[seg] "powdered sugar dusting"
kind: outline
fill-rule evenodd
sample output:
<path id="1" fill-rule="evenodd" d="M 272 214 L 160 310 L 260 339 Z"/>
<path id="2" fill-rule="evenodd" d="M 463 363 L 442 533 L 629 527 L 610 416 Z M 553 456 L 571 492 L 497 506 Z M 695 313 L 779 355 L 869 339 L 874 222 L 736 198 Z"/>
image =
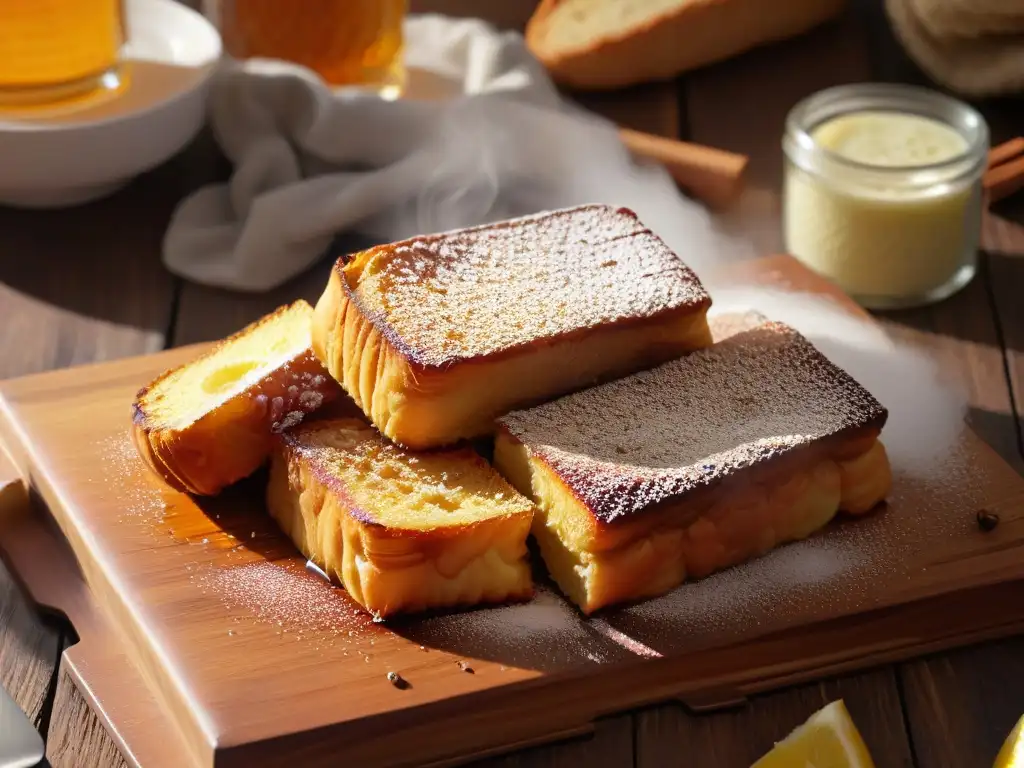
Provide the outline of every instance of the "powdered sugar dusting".
<path id="1" fill-rule="evenodd" d="M 200 569 L 193 574 L 193 579 L 203 591 L 217 595 L 228 608 L 242 608 L 258 620 L 281 627 L 283 631 L 312 632 L 320 636 L 355 640 L 375 634 L 372 619 L 340 589 L 331 585 L 318 576 L 307 572 L 301 563 L 290 561 L 275 562 L 259 561 L 233 567 Z"/>
<path id="2" fill-rule="evenodd" d="M 113 435 L 98 442 L 97 449 L 102 471 L 89 479 L 90 484 L 103 484 L 103 493 L 108 496 L 117 508 L 122 520 L 132 519 L 161 522 L 169 509 L 166 496 L 173 493 L 154 478 L 137 452 L 127 431 L 122 434 Z"/>
<path id="3" fill-rule="evenodd" d="M 534 598 L 528 602 L 434 617 L 410 623 L 397 629 L 399 633 L 417 642 L 479 658 L 491 658 L 507 664 L 538 668 L 563 668 L 568 665 L 609 661 L 630 656 L 621 647 L 605 639 L 588 624 L 573 606 L 551 589 L 539 584 Z"/>
<path id="4" fill-rule="evenodd" d="M 588 619 L 588 624 L 601 634 L 628 651 L 638 656 L 646 658 L 660 658 L 662 654 L 620 631 L 604 620 L 599 618 Z"/>
<path id="5" fill-rule="evenodd" d="M 766 323 L 710 347 L 648 371 L 504 417 L 499 423 L 553 469 L 600 521 L 609 522 L 717 482 L 736 473 L 843 431 L 869 426 L 882 427 L 886 411 L 868 392 L 814 349 L 807 340 L 783 324 Z"/>
<path id="6" fill-rule="evenodd" d="M 795 328 L 833 363 L 847 372 L 876 398 L 890 413 L 882 438 L 894 469 L 916 476 L 933 476 L 957 444 L 964 423 L 966 395 L 950 375 L 942 372 L 934 359 L 924 350 L 907 342 L 894 340 L 874 321 L 856 316 L 830 298 L 763 287 L 747 287 L 724 284 L 719 287 L 712 277 L 714 303 L 711 316 L 754 310 Z"/>
<path id="7" fill-rule="evenodd" d="M 356 292 L 358 304 L 405 353 L 420 364 L 436 366 L 488 354 L 625 319 L 648 317 L 670 309 L 707 304 L 708 297 L 694 273 L 655 235 L 645 228 L 630 211 L 595 205 L 531 216 L 485 227 L 417 238 L 375 249 L 374 267 L 361 274 Z"/>

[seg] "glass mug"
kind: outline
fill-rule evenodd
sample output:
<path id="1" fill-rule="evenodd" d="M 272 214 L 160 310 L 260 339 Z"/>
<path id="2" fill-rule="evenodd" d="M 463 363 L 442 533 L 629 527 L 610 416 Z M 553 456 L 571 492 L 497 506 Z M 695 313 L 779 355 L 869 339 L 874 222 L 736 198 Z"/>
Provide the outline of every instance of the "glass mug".
<path id="1" fill-rule="evenodd" d="M 219 28 L 226 53 L 238 59 L 261 57 L 291 61 L 317 72 L 326 83 L 338 88 L 351 87 L 372 90 L 391 98 L 398 96 L 404 82 L 402 21 L 407 7 L 407 0 L 206 0 L 207 14 Z"/>
<path id="2" fill-rule="evenodd" d="M 122 86 L 124 80 L 119 61 L 125 37 L 123 0 L 0 0 L 0 109 L 71 103 L 105 92 L 116 91 Z"/>

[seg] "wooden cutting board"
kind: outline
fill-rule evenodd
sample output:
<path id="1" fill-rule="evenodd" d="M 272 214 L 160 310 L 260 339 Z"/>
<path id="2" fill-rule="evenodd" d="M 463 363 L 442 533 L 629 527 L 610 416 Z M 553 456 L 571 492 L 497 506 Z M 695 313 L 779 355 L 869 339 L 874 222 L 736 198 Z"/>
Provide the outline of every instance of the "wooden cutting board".
<path id="1" fill-rule="evenodd" d="M 676 590 L 665 597 L 584 619 L 546 586 L 530 604 L 405 620 L 385 627 L 366 620 L 344 594 L 314 575 L 262 508 L 262 477 L 251 478 L 216 500 L 199 500 L 168 490 L 148 474 L 128 439 L 129 405 L 136 390 L 162 370 L 196 355 L 196 347 L 44 374 L 0 383 L 0 434 L 19 472 L 57 525 L 48 529 L 37 515 L 11 511 L 19 494 L 0 490 L 0 547 L 37 602 L 66 611 L 83 640 L 68 651 L 68 665 L 131 761 L 138 764 L 222 766 L 335 765 L 387 766 L 440 765 L 544 740 L 586 733 L 595 718 L 656 701 L 678 699 L 696 709 L 738 704 L 752 692 L 1020 631 L 1024 625 L 1024 480 L 966 429 L 960 451 L 929 478 L 898 477 L 889 507 L 865 520 L 835 525 L 810 540 L 783 548 L 758 561 Z M 787 257 L 756 263 L 750 279 L 836 293 Z M 981 532 L 975 517 L 983 507 L 1002 518 L 995 530 Z M 394 670 L 410 684 L 401 690 L 385 677 Z"/>

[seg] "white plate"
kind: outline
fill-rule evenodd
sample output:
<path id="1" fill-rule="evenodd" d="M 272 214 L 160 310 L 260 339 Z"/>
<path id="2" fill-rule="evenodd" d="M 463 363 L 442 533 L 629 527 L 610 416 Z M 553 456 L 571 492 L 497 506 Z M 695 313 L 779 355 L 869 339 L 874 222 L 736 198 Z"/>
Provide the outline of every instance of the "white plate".
<path id="1" fill-rule="evenodd" d="M 122 91 L 73 111 L 41 113 L 15 119 L 0 117 L 0 203 L 25 207 L 53 207 L 76 204 L 108 195 L 142 172 L 155 167 L 182 149 L 196 134 L 204 122 L 206 85 L 221 55 L 221 41 L 215 28 L 200 14 L 172 0 L 126 0 L 125 9 L 129 42 L 125 47 L 129 85 Z"/>

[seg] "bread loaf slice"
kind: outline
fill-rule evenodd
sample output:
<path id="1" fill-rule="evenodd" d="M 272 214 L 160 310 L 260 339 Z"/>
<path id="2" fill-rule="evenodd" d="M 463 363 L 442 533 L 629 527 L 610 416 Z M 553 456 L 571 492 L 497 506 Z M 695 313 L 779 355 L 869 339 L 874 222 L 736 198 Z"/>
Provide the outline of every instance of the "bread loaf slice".
<path id="1" fill-rule="evenodd" d="M 267 496 L 269 512 L 305 555 L 345 588 L 356 601 L 377 618 L 425 609 L 526 599 L 533 593 L 526 543 L 534 511 L 531 502 L 513 489 L 481 456 L 468 447 L 419 454 L 394 446 L 361 419 L 315 420 L 281 436 L 272 460 Z"/>
<path id="2" fill-rule="evenodd" d="M 722 342 L 651 370 L 501 418 L 495 448 L 495 467 L 536 504 L 533 532 L 549 571 L 566 594 L 587 614 L 607 605 L 661 594 L 689 578 L 698 578 L 757 556 L 782 543 L 806 537 L 829 522 L 838 510 L 862 515 L 886 497 L 892 480 L 889 464 L 879 435 L 887 416 L 886 410 L 852 378 L 831 363 L 794 329 L 768 321 L 744 330 L 741 321 Z"/>
<path id="3" fill-rule="evenodd" d="M 139 392 L 133 404 L 133 440 L 140 455 L 157 475 L 176 489 L 200 495 L 212 495 L 255 471 L 269 457 L 274 434 L 297 424 L 307 414 L 343 393 L 311 351 L 312 306 L 302 300 L 282 307 L 226 339 L 191 362 L 162 374 Z"/>
<path id="4" fill-rule="evenodd" d="M 761 0 L 542 0 L 527 26 L 526 41 L 531 51 L 539 58 L 557 82 L 580 89 L 609 89 L 653 80 L 668 79 L 686 71 L 739 54 L 758 45 L 795 36 L 837 15 L 845 4 L 844 0 L 787 0 L 778 3 Z"/>
<path id="5" fill-rule="evenodd" d="M 711 301 L 696 275 L 629 210 L 600 205 L 589 205 L 379 246 L 338 262 L 314 313 L 313 350 L 383 435 L 409 448 L 427 449 L 493 433 L 494 419 L 510 410 L 649 367 L 711 343 L 705 315 Z"/>

